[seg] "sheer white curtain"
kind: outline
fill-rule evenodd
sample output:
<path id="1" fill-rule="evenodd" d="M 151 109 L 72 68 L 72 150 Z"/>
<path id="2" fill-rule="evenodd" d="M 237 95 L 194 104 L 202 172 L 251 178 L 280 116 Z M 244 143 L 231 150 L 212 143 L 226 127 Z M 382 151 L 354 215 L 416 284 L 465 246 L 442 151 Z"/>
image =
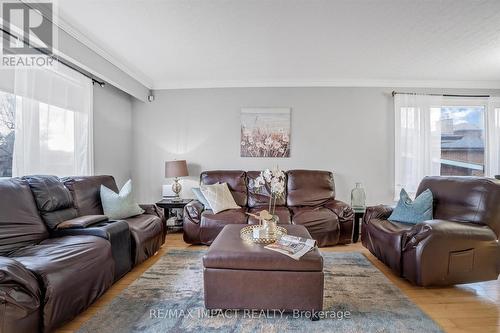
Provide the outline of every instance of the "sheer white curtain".
<path id="1" fill-rule="evenodd" d="M 21 176 L 31 174 L 52 174 L 60 176 L 77 175 L 93 175 L 93 142 L 92 83 L 90 79 L 62 65 L 58 64 L 51 68 L 17 69 L 15 75 L 15 87 L 14 92 L 17 96 L 15 137 L 13 159 L 13 176 Z"/>
<path id="2" fill-rule="evenodd" d="M 495 175 L 500 175 L 500 97 L 489 98 L 486 116 L 486 126 L 487 138 L 486 145 L 487 149 L 486 153 L 485 174 L 491 177 Z"/>
<path id="3" fill-rule="evenodd" d="M 441 142 L 440 109 L 443 99 L 439 96 L 434 96 L 414 94 L 397 94 L 394 96 L 395 118 L 395 182 L 394 195 L 395 200 L 399 199 L 400 190 L 404 188 L 410 195 L 415 196 L 418 185 L 424 176 L 431 175 L 440 175 Z"/>

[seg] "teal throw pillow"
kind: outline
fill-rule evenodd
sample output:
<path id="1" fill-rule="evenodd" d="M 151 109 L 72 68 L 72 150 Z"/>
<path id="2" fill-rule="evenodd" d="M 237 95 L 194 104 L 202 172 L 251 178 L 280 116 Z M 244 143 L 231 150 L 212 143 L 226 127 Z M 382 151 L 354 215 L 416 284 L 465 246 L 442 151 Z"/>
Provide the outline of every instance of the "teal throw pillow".
<path id="1" fill-rule="evenodd" d="M 388 220 L 403 223 L 416 224 L 420 222 L 433 219 L 433 193 L 428 189 L 423 192 L 416 198 L 412 201 L 407 192 L 403 188 L 400 193 L 400 199 L 397 205 L 388 219 Z"/>

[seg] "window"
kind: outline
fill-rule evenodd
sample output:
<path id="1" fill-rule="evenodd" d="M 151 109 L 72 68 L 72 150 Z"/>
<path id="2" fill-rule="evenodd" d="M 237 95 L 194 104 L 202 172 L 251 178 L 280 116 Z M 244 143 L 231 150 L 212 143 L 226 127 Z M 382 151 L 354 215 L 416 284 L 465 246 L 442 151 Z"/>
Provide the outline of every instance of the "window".
<path id="1" fill-rule="evenodd" d="M 498 99 L 492 98 L 460 98 L 410 94 L 396 94 L 394 98 L 395 108 L 395 188 L 394 195 L 397 200 L 401 188 L 405 188 L 409 193 L 414 195 L 422 178 L 426 176 L 492 176 L 500 172 L 500 127 Z"/>
<path id="2" fill-rule="evenodd" d="M 55 69 L 33 69 L 16 72 L 15 86 L 12 93 L 0 92 L 0 177 L 22 176 L 32 174 L 51 174 L 59 176 L 82 175 L 91 175 L 93 171 L 92 114 L 92 85 L 90 80 L 78 73 L 66 68 Z"/>
<path id="3" fill-rule="evenodd" d="M 485 176 L 485 106 L 470 107 L 464 106 L 454 106 L 452 107 L 443 107 L 437 110 L 440 115 L 441 149 L 441 155 L 440 159 L 441 163 L 440 171 L 440 175 L 466 176 Z"/>
<path id="4" fill-rule="evenodd" d="M 12 170 L 13 154 L 15 135 L 15 117 L 16 99 L 15 95 L 5 93 L 0 91 L 0 177 L 12 177 Z"/>

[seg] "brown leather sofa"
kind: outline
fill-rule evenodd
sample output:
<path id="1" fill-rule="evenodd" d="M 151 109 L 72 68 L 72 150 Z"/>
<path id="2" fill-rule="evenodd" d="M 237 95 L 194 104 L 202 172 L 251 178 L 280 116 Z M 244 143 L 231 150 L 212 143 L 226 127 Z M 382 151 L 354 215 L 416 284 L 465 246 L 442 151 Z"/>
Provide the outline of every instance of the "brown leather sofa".
<path id="1" fill-rule="evenodd" d="M 101 183 L 106 183 L 116 189 L 113 178 L 109 176 L 98 177 L 70 178 L 66 179 L 66 184 L 74 185 L 71 192 L 63 185 L 54 183 L 54 178 L 31 176 L 32 177 L 0 179 L 0 331 L 8 333 L 13 332 L 48 332 L 82 312 L 109 288 L 116 279 L 114 252 L 108 234 L 110 229 L 100 229 L 99 225 L 82 226 L 71 229 L 73 234 L 63 235 L 56 230 L 60 221 L 77 216 L 75 220 L 79 220 L 80 214 L 102 213 L 98 189 Z M 125 247 L 130 252 L 123 255 L 129 262 L 128 268 L 132 266 L 132 261 L 139 262 L 149 255 L 154 254 L 164 240 L 164 219 L 159 209 L 148 205 L 146 214 L 124 221 L 116 221 L 118 225 L 128 224 L 135 240 L 134 253 L 130 253 L 131 246 Z M 145 230 L 146 236 L 141 235 L 141 230 Z"/>
<path id="2" fill-rule="evenodd" d="M 276 213 L 281 224 L 296 224 L 305 226 L 313 238 L 317 240 L 318 246 L 329 246 L 339 244 L 346 244 L 352 241 L 354 213 L 350 206 L 345 203 L 335 199 L 335 188 L 333 174 L 327 171 L 307 170 L 291 170 L 286 173 L 286 187 L 284 197 L 276 203 Z M 267 208 L 269 200 L 269 188 L 258 192 L 249 185 L 259 175 L 259 171 L 206 171 L 201 174 L 200 179 L 201 184 L 227 183 L 235 201 L 242 208 L 228 210 L 214 214 L 211 210 L 204 207 L 199 201 L 195 200 L 186 205 L 184 211 L 184 241 L 191 244 L 203 244 L 210 245 L 226 224 L 254 224 L 258 221 L 248 216 L 246 212 L 255 213 Z"/>
<path id="3" fill-rule="evenodd" d="M 367 208 L 362 225 L 362 243 L 373 254 L 401 276 L 420 286 L 435 286 L 477 282 L 497 279 L 500 272 L 500 247 L 498 241 L 500 230 L 500 182 L 490 179 L 474 177 L 425 177 L 419 186 L 417 195 L 427 189 L 432 191 L 434 199 L 434 207 L 433 220 L 422 222 L 415 225 L 387 221 L 392 211 L 391 207 L 381 205 Z"/>

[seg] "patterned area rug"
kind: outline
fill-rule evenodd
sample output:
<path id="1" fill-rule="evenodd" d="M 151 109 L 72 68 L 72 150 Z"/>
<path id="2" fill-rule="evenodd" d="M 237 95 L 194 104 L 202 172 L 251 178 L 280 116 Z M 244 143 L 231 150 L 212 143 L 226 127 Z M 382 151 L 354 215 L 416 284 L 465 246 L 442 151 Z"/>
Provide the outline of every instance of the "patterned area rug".
<path id="1" fill-rule="evenodd" d="M 429 318 L 360 253 L 339 253 L 323 252 L 325 276 L 324 316 L 329 317 L 318 321 L 311 321 L 306 314 L 282 314 L 278 312 L 240 312 L 229 311 L 209 314 L 204 310 L 203 299 L 203 283 L 201 259 L 205 251 L 171 250 L 108 305 L 83 325 L 78 332 L 122 332 L 254 332 L 379 332 L 442 332 L 438 325 Z"/>

